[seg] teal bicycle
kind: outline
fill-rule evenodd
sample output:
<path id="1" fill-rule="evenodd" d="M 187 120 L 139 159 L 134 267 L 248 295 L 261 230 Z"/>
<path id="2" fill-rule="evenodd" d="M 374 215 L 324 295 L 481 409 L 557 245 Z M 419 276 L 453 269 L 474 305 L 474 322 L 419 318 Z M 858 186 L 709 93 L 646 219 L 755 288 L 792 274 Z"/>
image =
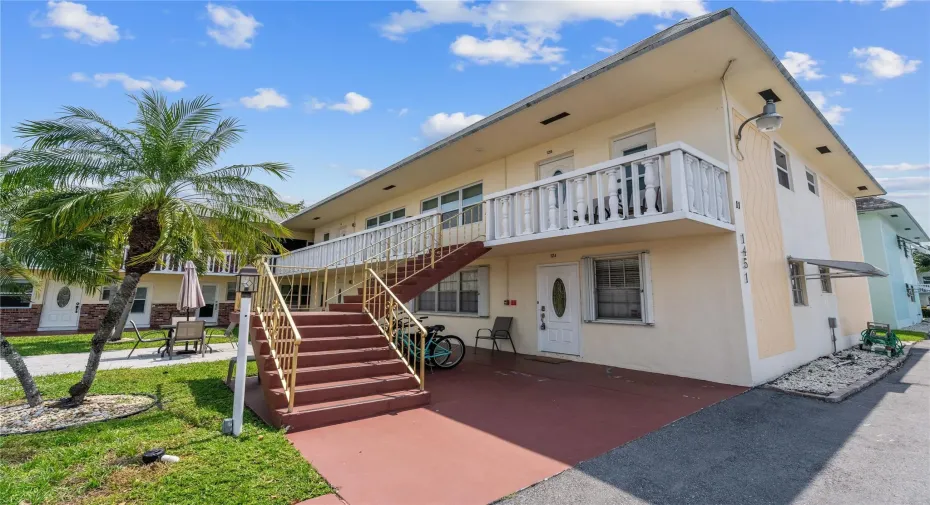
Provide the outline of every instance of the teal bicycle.
<path id="1" fill-rule="evenodd" d="M 454 368 L 463 360 L 465 347 L 463 341 L 455 335 L 444 335 L 440 333 L 446 329 L 444 325 L 424 326 L 427 332 L 426 339 L 426 349 L 423 357 L 427 366 L 448 369 Z M 419 336 L 415 325 L 408 323 L 395 332 L 395 343 L 400 351 L 414 361 L 419 361 L 420 357 L 419 342 Z M 417 319 L 421 322 L 428 318 L 424 316 Z"/>

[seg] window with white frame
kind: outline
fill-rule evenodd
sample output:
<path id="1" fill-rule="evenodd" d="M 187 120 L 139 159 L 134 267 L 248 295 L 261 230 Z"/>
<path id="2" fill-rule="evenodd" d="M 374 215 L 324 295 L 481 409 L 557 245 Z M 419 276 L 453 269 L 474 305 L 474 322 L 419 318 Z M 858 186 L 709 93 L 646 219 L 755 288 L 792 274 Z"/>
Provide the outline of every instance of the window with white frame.
<path id="1" fill-rule="evenodd" d="M 787 152 L 784 150 L 776 143 L 774 145 L 775 161 L 778 183 L 788 189 L 792 189 L 791 183 L 790 168 Z"/>
<path id="2" fill-rule="evenodd" d="M 148 292 L 148 287 L 139 286 L 137 287 L 135 297 L 132 303 L 130 313 L 145 313 L 147 296 Z"/>
<path id="3" fill-rule="evenodd" d="M 488 267 L 481 267 L 464 269 L 447 277 L 417 297 L 416 302 L 416 310 L 420 312 L 430 312 L 485 316 L 489 315 L 489 282 Z"/>
<path id="4" fill-rule="evenodd" d="M 24 280 L 15 280 L 5 284 L 0 292 L 0 308 L 27 308 L 31 307 L 31 301 L 33 290 L 32 284 Z"/>
<path id="5" fill-rule="evenodd" d="M 481 205 L 483 194 L 483 183 L 477 183 L 425 200 L 421 204 L 421 212 L 426 212 L 438 208 L 441 213 L 442 228 L 449 228 L 465 224 L 469 224 L 482 221 L 483 216 Z M 461 211 L 461 216 L 457 219 L 452 218 Z"/>
<path id="6" fill-rule="evenodd" d="M 114 293 L 117 291 L 118 287 L 116 286 L 107 286 L 100 288 L 100 301 L 109 301 Z"/>
<path id="7" fill-rule="evenodd" d="M 819 190 L 818 186 L 817 175 L 809 169 L 806 169 L 805 172 L 808 190 L 815 195 L 819 195 Z"/>
<path id="8" fill-rule="evenodd" d="M 831 279 L 829 273 L 829 267 L 819 267 L 820 279 L 822 291 L 824 293 L 831 293 L 833 292 Z"/>
<path id="9" fill-rule="evenodd" d="M 916 300 L 916 294 L 915 296 L 916 291 L 914 286 L 910 284 L 905 284 L 907 297 L 913 302 L 917 301 Z"/>
<path id="10" fill-rule="evenodd" d="M 648 252 L 630 255 L 621 255 L 584 258 L 583 266 L 585 281 L 584 295 L 585 301 L 585 321 L 613 322 L 652 323 L 651 292 Z"/>
<path id="11" fill-rule="evenodd" d="M 376 216 L 366 219 L 366 229 L 369 229 L 377 227 L 405 217 L 405 208 L 401 208 Z"/>
<path id="12" fill-rule="evenodd" d="M 234 281 L 230 282 L 227 282 L 226 287 L 226 291 L 225 300 L 228 302 L 235 301 L 237 289 L 237 283 Z"/>
<path id="13" fill-rule="evenodd" d="M 806 281 L 804 271 L 804 263 L 800 261 L 788 261 L 789 270 L 789 274 L 792 297 L 794 305 L 801 306 L 807 306 Z"/>

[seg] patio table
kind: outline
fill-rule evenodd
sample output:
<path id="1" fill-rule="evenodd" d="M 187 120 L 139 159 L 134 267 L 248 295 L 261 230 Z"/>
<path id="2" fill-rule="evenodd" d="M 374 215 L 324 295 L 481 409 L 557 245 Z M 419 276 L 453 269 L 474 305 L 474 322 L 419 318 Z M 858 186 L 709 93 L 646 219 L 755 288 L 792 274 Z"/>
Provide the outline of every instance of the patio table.
<path id="1" fill-rule="evenodd" d="M 167 325 L 162 325 L 159 329 L 164 329 L 168 331 L 167 338 L 170 341 L 177 326 L 176 324 L 169 324 Z M 177 351 L 176 354 L 194 354 L 198 353 L 196 345 L 192 351 L 189 348 L 190 341 L 185 341 L 185 347 L 183 351 Z M 204 333 L 209 329 L 220 327 L 215 323 L 214 323 L 204 325 Z M 210 352 L 214 351 L 211 346 L 205 343 L 206 341 L 206 335 L 204 335 L 204 344 Z M 167 351 L 167 347 L 161 354 L 163 355 Z"/>

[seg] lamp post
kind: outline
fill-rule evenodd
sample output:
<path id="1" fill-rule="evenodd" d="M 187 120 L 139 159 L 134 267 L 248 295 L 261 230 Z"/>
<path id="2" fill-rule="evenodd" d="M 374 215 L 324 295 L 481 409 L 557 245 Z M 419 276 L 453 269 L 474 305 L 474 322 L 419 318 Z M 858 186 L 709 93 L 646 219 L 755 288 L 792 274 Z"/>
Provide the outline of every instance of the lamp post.
<path id="1" fill-rule="evenodd" d="M 247 359 L 248 333 L 251 327 L 250 318 L 252 293 L 256 290 L 259 277 L 258 270 L 252 266 L 244 266 L 237 275 L 237 291 L 240 296 L 240 315 L 237 351 L 237 363 L 234 387 L 234 397 L 232 427 L 232 436 L 240 436 L 242 429 Z"/>

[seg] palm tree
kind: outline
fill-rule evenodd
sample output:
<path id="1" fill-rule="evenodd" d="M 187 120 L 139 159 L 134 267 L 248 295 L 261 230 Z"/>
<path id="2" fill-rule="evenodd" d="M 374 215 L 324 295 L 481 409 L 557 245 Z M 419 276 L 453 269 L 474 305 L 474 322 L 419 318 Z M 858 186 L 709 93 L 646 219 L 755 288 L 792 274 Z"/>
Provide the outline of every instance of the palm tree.
<path id="1" fill-rule="evenodd" d="M 273 162 L 216 167 L 219 156 L 240 139 L 244 129 L 235 118 L 220 119 L 220 109 L 206 95 L 169 104 L 161 93 L 147 91 L 131 98 L 136 107 L 136 116 L 129 127 L 118 127 L 89 109 L 67 106 L 58 119 L 23 122 L 13 130 L 32 146 L 10 152 L 0 167 L 0 190 L 25 193 L 21 215 L 12 224 L 12 242 L 21 237 L 33 247 L 49 247 L 60 239 L 74 237 L 89 229 L 109 229 L 112 245 L 124 243 L 126 248 L 125 273 L 94 336 L 83 378 L 71 387 L 63 406 L 80 405 L 94 380 L 103 347 L 135 292 L 141 277 L 152 270 L 164 253 L 202 263 L 207 257 L 220 257 L 222 249 L 230 249 L 246 258 L 283 250 L 277 238 L 290 235 L 278 221 L 298 210 L 295 206 L 282 201 L 270 187 L 247 178 L 254 172 L 285 180 L 291 170 L 288 164 Z"/>

